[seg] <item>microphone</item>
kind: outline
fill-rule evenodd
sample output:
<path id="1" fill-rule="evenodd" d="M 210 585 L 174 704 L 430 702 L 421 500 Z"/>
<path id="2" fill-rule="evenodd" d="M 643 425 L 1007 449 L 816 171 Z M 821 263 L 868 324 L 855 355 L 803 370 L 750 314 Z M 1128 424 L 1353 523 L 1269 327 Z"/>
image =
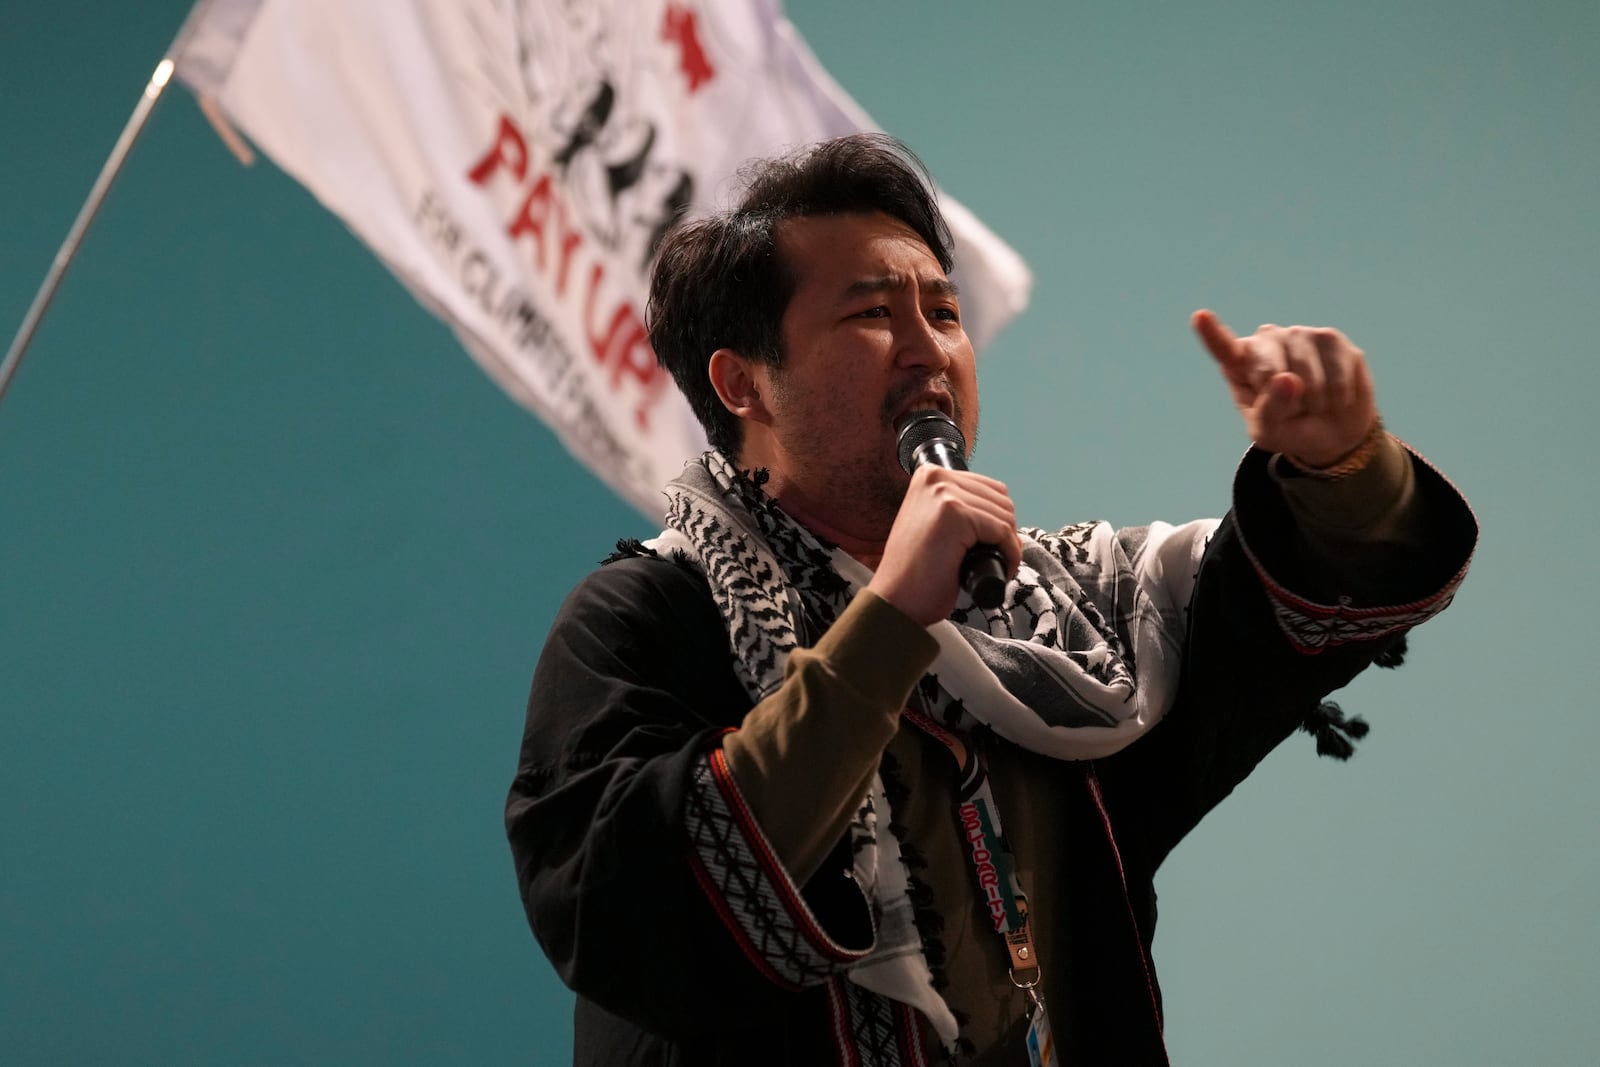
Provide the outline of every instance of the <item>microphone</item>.
<path id="1" fill-rule="evenodd" d="M 966 441 L 959 427 L 939 410 L 918 410 L 910 413 L 902 420 L 898 431 L 897 452 L 899 463 L 909 475 L 924 464 L 966 472 Z M 1006 582 L 1006 563 L 996 545 L 980 543 L 970 547 L 962 562 L 960 576 L 961 584 L 976 605 L 983 610 L 998 609 L 1003 599 Z"/>

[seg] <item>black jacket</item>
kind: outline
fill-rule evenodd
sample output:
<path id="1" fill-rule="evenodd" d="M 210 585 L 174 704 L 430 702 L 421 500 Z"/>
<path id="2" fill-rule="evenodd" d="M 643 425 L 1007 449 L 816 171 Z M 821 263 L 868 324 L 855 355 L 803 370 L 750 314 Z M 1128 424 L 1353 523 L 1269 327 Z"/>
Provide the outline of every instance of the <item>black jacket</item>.
<path id="1" fill-rule="evenodd" d="M 795 991 L 767 978 L 719 912 L 728 906 L 689 861 L 690 782 L 725 729 L 737 726 L 752 704 L 730 667 L 727 633 L 700 574 L 684 565 L 642 554 L 616 561 L 591 574 L 568 598 L 554 624 L 536 672 L 518 769 L 505 816 L 523 901 L 535 936 L 565 982 L 577 992 L 575 1065 L 838 1063 L 830 1028 L 830 982 Z M 1322 708 L 1323 699 L 1378 657 L 1391 656 L 1408 628 L 1447 604 L 1469 559 L 1477 530 L 1465 503 L 1442 477 L 1417 460 L 1417 491 L 1426 535 L 1421 546 L 1377 546 L 1343 566 L 1311 565 L 1300 548 L 1291 511 L 1266 470 L 1266 457 L 1251 453 L 1235 483 L 1235 507 L 1208 545 L 1192 601 L 1182 680 L 1174 708 L 1145 737 L 1108 759 L 1055 766 L 1049 806 L 1071 844 L 1072 905 L 1062 911 L 1069 994 L 1053 998 L 1050 1010 L 1065 1064 L 1163 1063 L 1158 985 L 1147 962 L 1157 914 L 1153 875 L 1173 847 L 1281 741 L 1302 726 L 1319 732 L 1319 747 L 1339 748 L 1338 716 Z M 840 945 L 865 947 L 872 935 L 857 888 L 837 874 L 849 864 L 842 851 L 802 888 L 811 915 Z M 887 1049 L 880 1062 L 914 1062 L 915 1049 Z"/>

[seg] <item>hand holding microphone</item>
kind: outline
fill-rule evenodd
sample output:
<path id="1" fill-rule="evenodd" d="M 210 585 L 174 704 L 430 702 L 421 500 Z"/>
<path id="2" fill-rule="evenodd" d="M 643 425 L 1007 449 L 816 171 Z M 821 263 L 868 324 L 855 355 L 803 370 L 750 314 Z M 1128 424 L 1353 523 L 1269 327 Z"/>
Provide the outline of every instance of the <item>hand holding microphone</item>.
<path id="1" fill-rule="evenodd" d="M 950 470 L 967 471 L 965 438 L 953 420 L 938 410 L 915 411 L 903 420 L 898 432 L 897 455 L 902 468 L 909 474 L 915 474 L 920 466 L 929 465 Z M 987 610 L 997 608 L 1001 603 L 1010 568 L 996 544 L 980 542 L 971 546 L 964 556 L 960 570 L 960 583 L 978 607 Z"/>
<path id="2" fill-rule="evenodd" d="M 890 533 L 881 563 L 869 587 L 923 625 L 942 620 L 953 610 L 960 590 L 965 587 L 977 605 L 987 610 L 999 606 L 1007 580 L 1020 562 L 1021 550 L 1015 527 L 1015 511 L 1004 484 L 966 469 L 964 435 L 941 411 L 913 411 L 899 427 L 898 453 L 901 464 L 913 478 Z"/>

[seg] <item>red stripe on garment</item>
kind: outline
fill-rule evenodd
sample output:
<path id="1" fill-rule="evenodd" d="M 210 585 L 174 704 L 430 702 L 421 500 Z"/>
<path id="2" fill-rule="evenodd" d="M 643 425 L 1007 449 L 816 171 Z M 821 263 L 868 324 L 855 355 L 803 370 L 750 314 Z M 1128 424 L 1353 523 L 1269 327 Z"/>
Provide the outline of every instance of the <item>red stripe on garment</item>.
<path id="1" fill-rule="evenodd" d="M 862 1067 L 855 1043 L 847 995 L 841 984 L 848 979 L 836 977 L 828 980 L 826 986 L 831 1027 L 835 1042 L 835 1049 L 842 1067 Z"/>
<path id="2" fill-rule="evenodd" d="M 745 832 L 744 837 L 802 935 L 822 955 L 837 962 L 850 963 L 864 958 L 866 952 L 852 952 L 836 945 L 828 935 L 811 921 L 809 909 L 798 895 L 792 880 L 770 848 L 753 814 L 748 807 L 727 765 L 725 752 L 719 747 L 710 751 L 709 758 L 714 780 L 725 801 Z"/>
<path id="3" fill-rule="evenodd" d="M 910 1067 L 930 1067 L 916 1011 L 908 1005 L 897 1003 L 895 1007 L 896 1034 L 901 1053 L 902 1061 Z"/>
<path id="4" fill-rule="evenodd" d="M 1150 963 L 1145 951 L 1135 912 L 1128 889 L 1125 870 L 1115 838 L 1109 815 L 1100 788 L 1094 763 L 1088 762 L 1085 782 L 1101 821 L 1116 864 L 1123 896 L 1143 971 L 1152 1008 L 1163 1050 L 1164 1059 L 1170 1066 L 1170 1056 L 1166 1050 L 1163 1025 Z"/>

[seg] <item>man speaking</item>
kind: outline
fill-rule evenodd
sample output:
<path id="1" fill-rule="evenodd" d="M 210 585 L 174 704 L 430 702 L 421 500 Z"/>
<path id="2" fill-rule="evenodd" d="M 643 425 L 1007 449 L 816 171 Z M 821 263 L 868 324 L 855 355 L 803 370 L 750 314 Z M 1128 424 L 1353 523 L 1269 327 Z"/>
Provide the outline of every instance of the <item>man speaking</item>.
<path id="1" fill-rule="evenodd" d="M 1405 632 L 1449 604 L 1477 537 L 1470 509 L 1445 479 L 1383 429 L 1364 354 L 1336 329 L 1264 326 L 1242 339 L 1208 311 L 1192 319 L 1254 442 L 1236 474 L 1228 516 L 1179 525 L 1019 527 L 1005 484 L 956 462 L 979 423 L 973 349 L 963 329 L 947 231 L 920 163 L 892 140 L 861 134 L 758 165 L 736 209 L 680 228 L 663 244 L 650 291 L 650 341 L 705 426 L 712 449 L 668 487 L 668 528 L 651 543 L 627 543 L 565 601 L 538 663 L 506 822 L 529 924 L 563 980 L 577 992 L 576 1064 L 1164 1064 L 1161 995 L 1151 960 L 1155 871 L 1177 842 L 1279 742 L 1303 726 L 1331 750 L 1348 744 L 1324 698 L 1372 662 L 1395 662 Z M 989 588 L 973 577 L 975 551 L 992 558 Z"/>

